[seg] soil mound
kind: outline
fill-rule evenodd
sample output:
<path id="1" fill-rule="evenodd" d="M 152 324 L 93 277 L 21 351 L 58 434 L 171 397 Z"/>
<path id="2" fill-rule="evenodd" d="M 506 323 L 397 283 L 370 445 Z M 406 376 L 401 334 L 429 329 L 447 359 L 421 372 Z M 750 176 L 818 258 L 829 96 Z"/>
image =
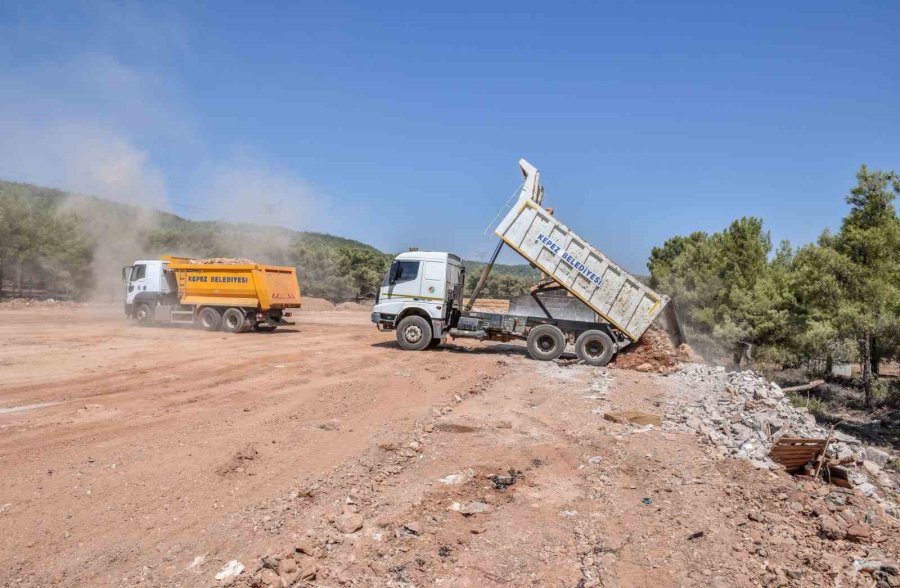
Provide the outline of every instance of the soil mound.
<path id="1" fill-rule="evenodd" d="M 667 333 L 663 330 L 651 327 L 637 342 L 619 353 L 611 364 L 616 367 L 646 372 L 671 373 L 677 369 L 680 361 L 681 348 L 686 348 L 685 354 L 694 352 L 685 344 L 678 348 L 675 347 Z"/>

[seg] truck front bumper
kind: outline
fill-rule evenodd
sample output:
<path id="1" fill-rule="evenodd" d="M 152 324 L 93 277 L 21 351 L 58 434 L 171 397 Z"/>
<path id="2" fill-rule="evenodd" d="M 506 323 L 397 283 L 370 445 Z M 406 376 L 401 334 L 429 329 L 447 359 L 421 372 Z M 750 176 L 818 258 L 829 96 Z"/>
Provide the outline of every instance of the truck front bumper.
<path id="1" fill-rule="evenodd" d="M 380 330 L 391 330 L 395 328 L 395 323 L 396 315 L 387 313 L 373 312 L 371 315 L 371 321 L 377 325 Z"/>

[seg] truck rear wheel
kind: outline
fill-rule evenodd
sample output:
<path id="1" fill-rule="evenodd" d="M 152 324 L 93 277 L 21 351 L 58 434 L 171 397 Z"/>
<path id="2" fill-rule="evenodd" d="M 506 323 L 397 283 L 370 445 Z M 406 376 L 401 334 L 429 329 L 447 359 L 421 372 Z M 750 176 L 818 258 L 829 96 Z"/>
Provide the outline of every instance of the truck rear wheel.
<path id="1" fill-rule="evenodd" d="M 530 356 L 534 359 L 547 361 L 556 359 L 561 356 L 565 349 L 566 341 L 564 334 L 559 328 L 553 325 L 545 324 L 541 324 L 531 329 L 527 337 L 527 349 Z"/>
<path id="2" fill-rule="evenodd" d="M 601 367 L 607 365 L 611 359 L 615 351 L 614 343 L 607 333 L 599 330 L 590 330 L 579 335 L 576 341 L 575 348 L 578 358 L 588 365 Z"/>
<path id="3" fill-rule="evenodd" d="M 228 308 L 222 316 L 222 330 L 231 333 L 242 333 L 245 329 L 245 312 L 239 308 Z"/>
<path id="4" fill-rule="evenodd" d="M 215 331 L 219 329 L 222 318 L 217 309 L 210 307 L 205 307 L 199 312 L 198 319 L 199 323 L 202 328 L 208 331 Z"/>
<path id="5" fill-rule="evenodd" d="M 152 324 L 153 320 L 153 311 L 149 304 L 145 303 L 140 303 L 135 308 L 134 317 L 140 326 L 148 326 Z"/>
<path id="6" fill-rule="evenodd" d="M 428 347 L 432 339 L 432 329 L 429 321 L 420 316 L 412 315 L 401 320 L 397 328 L 396 338 L 402 348 L 406 350 L 417 351 L 422 350 Z"/>

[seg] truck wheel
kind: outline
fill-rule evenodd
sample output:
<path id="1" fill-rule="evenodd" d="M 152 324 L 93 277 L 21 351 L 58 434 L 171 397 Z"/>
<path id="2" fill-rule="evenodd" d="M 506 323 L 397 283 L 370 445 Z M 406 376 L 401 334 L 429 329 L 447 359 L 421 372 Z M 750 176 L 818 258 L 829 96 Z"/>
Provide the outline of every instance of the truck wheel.
<path id="1" fill-rule="evenodd" d="M 148 326 L 152 324 L 153 320 L 153 311 L 149 304 L 145 303 L 141 303 L 136 306 L 134 313 L 134 317 L 140 326 Z"/>
<path id="2" fill-rule="evenodd" d="M 218 311 L 214 308 L 210 307 L 205 307 L 199 312 L 198 319 L 199 323 L 202 328 L 208 331 L 215 331 L 219 329 L 222 318 Z"/>
<path id="3" fill-rule="evenodd" d="M 530 356 L 535 359 L 547 361 L 556 359 L 564 352 L 566 344 L 565 336 L 559 328 L 553 325 L 545 324 L 541 324 L 531 329 L 527 338 L 527 349 Z"/>
<path id="4" fill-rule="evenodd" d="M 575 348 L 578 358 L 587 364 L 593 366 L 604 366 L 608 364 L 612 357 L 615 351 L 615 346 L 612 340 L 607 333 L 599 330 L 590 330 L 583 333 L 576 338 Z"/>
<path id="5" fill-rule="evenodd" d="M 224 313 L 222 317 L 222 330 L 229 333 L 242 333 L 245 329 L 245 315 L 244 311 L 238 308 L 229 308 Z"/>
<path id="6" fill-rule="evenodd" d="M 429 346 L 432 339 L 432 330 L 430 322 L 420 316 L 412 315 L 401 320 L 397 328 L 397 340 L 401 347 L 406 350 L 417 351 L 422 350 Z"/>

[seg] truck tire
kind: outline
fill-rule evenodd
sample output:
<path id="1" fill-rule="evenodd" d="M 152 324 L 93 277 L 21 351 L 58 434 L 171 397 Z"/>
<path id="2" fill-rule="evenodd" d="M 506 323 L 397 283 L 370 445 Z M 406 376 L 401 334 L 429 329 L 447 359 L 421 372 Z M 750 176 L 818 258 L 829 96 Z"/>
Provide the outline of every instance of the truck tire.
<path id="1" fill-rule="evenodd" d="M 580 360 L 589 365 L 601 367 L 607 365 L 611 359 L 615 351 L 615 346 L 612 340 L 607 333 L 599 330 L 590 330 L 583 333 L 576 338 L 575 348 L 576 354 Z"/>
<path id="2" fill-rule="evenodd" d="M 396 337 L 399 344 L 404 350 L 417 351 L 425 349 L 430 345 L 432 338 L 432 329 L 429 321 L 422 317 L 417 315 L 410 315 L 401 320 L 397 328 Z"/>
<path id="3" fill-rule="evenodd" d="M 239 308 L 229 308 L 224 313 L 222 317 L 222 330 L 229 333 L 242 333 L 245 329 L 245 312 Z"/>
<path id="4" fill-rule="evenodd" d="M 557 359 L 564 352 L 566 344 L 566 340 L 562 331 L 557 326 L 546 324 L 542 324 L 531 329 L 527 337 L 527 346 L 528 354 L 534 359 L 546 361 Z"/>
<path id="5" fill-rule="evenodd" d="M 140 326 L 150 326 L 153 322 L 153 311 L 149 304 L 145 303 L 139 303 L 135 308 L 133 316 Z"/>
<path id="6" fill-rule="evenodd" d="M 199 312 L 198 319 L 199 324 L 204 330 L 211 331 L 217 331 L 220 327 L 222 318 L 217 309 L 210 307 L 205 307 Z"/>

